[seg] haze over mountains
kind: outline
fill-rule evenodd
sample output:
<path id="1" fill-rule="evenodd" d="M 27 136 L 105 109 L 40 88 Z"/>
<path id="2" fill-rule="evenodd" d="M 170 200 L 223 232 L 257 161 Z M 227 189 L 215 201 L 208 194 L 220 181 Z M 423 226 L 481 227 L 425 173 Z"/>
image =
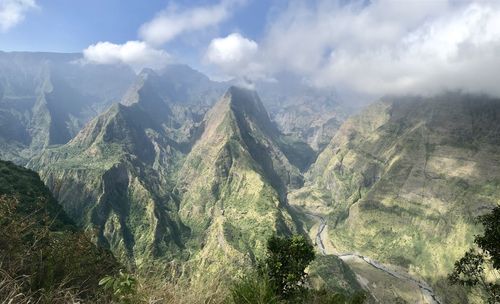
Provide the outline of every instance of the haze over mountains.
<path id="1" fill-rule="evenodd" d="M 95 231 L 94 243 L 111 250 L 117 259 L 133 269 L 159 264 L 159 269 L 202 285 L 215 277 L 230 278 L 262 257 L 267 239 L 272 234 L 288 235 L 294 233 L 309 235 L 323 246 L 322 257 L 310 271 L 320 283 L 329 287 L 332 274 L 320 269 L 334 269 L 344 287 L 354 290 L 362 287 L 372 295 L 369 300 L 381 303 L 413 302 L 416 298 L 423 303 L 474 303 L 478 298 L 450 285 L 445 278 L 479 230 L 472 220 L 500 203 L 500 99 L 488 96 L 449 92 L 429 97 L 386 97 L 354 113 L 354 109 L 340 100 L 333 90 L 316 89 L 291 76 L 240 87 L 236 81 L 216 82 L 185 65 L 169 65 L 158 71 L 144 69 L 137 75 L 127 66 L 83 64 L 79 54 L 23 53 L 0 53 L 0 157 L 36 171 L 70 218 L 82 229 Z M 343 262 L 335 256 L 344 254 L 368 257 L 384 266 L 379 269 L 348 258 Z M 412 279 L 380 278 L 388 275 L 390 268 Z M 426 281 L 427 291 L 414 284 L 417 280 Z"/>
<path id="2" fill-rule="evenodd" d="M 0 152 L 7 158 L 26 162 L 31 156 L 30 151 L 38 151 L 48 145 L 67 143 L 92 118 L 103 112 L 113 103 L 121 102 L 126 105 L 136 101 L 138 89 L 145 84 L 152 88 L 159 97 L 169 102 L 176 116 L 193 116 L 198 120 L 204 113 L 224 92 L 230 84 L 212 81 L 202 74 L 184 65 L 169 65 L 157 73 L 149 69 L 143 70 L 137 78 L 129 67 L 124 65 L 100 65 L 84 63 L 80 54 L 25 53 L 19 52 L 9 53 L 1 52 L 0 57 L 1 82 L 0 80 L 2 127 L 2 144 L 5 148 Z M 340 106 L 335 96 L 322 94 L 294 79 L 291 84 L 295 88 L 290 90 L 278 83 L 261 83 L 256 86 L 261 87 L 264 103 L 268 104 L 282 129 L 295 134 L 301 133 L 300 137 L 310 142 L 317 149 L 326 145 L 328 138 L 345 115 L 342 111 L 332 111 Z M 321 108 L 325 115 L 316 117 L 310 113 Z M 296 129 L 294 125 L 309 125 L 309 128 Z M 300 114 L 293 114 L 300 110 Z"/>

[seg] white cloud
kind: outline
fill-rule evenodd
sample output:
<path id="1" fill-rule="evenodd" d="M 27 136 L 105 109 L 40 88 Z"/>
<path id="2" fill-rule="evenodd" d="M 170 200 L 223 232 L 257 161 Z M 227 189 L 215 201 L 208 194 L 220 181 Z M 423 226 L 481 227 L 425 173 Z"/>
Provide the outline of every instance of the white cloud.
<path id="1" fill-rule="evenodd" d="M 441 16 L 425 22 L 416 28 L 403 34 L 390 43 L 361 48 L 350 49 L 339 46 L 326 57 L 324 68 L 319 68 L 312 76 L 320 85 L 334 85 L 370 95 L 395 94 L 408 93 L 431 94 L 441 90 L 452 89 L 462 89 L 467 91 L 484 92 L 500 96 L 500 88 L 498 84 L 498 72 L 500 68 L 500 9 L 492 7 L 472 4 L 461 9 L 449 11 Z"/>
<path id="2" fill-rule="evenodd" d="M 231 14 L 231 9 L 234 5 L 243 2 L 240 0 L 224 0 L 215 5 L 194 7 L 180 11 L 174 6 L 170 6 L 167 10 L 161 12 L 152 20 L 141 26 L 139 34 L 142 39 L 153 45 L 161 45 L 171 40 L 184 33 L 204 29 L 208 27 L 214 26 L 229 18 Z"/>
<path id="3" fill-rule="evenodd" d="M 315 1 L 291 1 L 289 5 L 271 18 L 263 37 L 258 43 L 258 51 L 250 56 L 243 56 L 244 64 L 230 64 L 232 60 L 225 60 L 225 52 L 215 52 L 216 56 L 206 56 L 210 62 L 217 63 L 223 71 L 231 70 L 231 66 L 246 66 L 245 71 L 250 78 L 256 69 L 247 66 L 259 67 L 259 74 L 271 75 L 282 72 L 294 73 L 321 87 L 332 87 L 348 96 L 361 96 L 366 99 L 373 99 L 385 94 L 403 94 L 407 93 L 430 94 L 446 89 L 456 89 L 500 95 L 499 75 L 500 65 L 500 2 L 484 1 L 471 2 L 450 0 L 418 1 L 383 0 L 344 2 L 346 1 L 319 0 Z M 209 48 L 209 55 L 215 41 L 220 41 L 215 39 Z M 250 62 L 245 62 L 246 58 L 252 58 Z"/>
<path id="4" fill-rule="evenodd" d="M 25 19 L 25 14 L 30 10 L 37 8 L 35 0 L 0 0 L 0 31 L 6 31 L 21 22 Z"/>
<path id="5" fill-rule="evenodd" d="M 205 60 L 209 63 L 215 65 L 220 68 L 223 72 L 232 76 L 247 76 L 244 74 L 252 74 L 256 68 L 254 60 L 258 50 L 258 44 L 254 41 L 246 38 L 237 33 L 232 33 L 226 37 L 213 39 L 210 44 L 205 55 Z"/>
<path id="6" fill-rule="evenodd" d="M 141 40 L 129 41 L 123 44 L 117 44 L 110 42 L 99 42 L 90 46 L 83 50 L 84 62 L 88 62 L 102 64 L 127 64 L 131 66 L 136 70 L 146 67 L 159 69 L 165 66 L 171 60 L 171 56 L 164 50 L 160 46 L 184 33 L 202 30 L 208 27 L 214 26 L 227 19 L 231 14 L 231 9 L 236 5 L 245 3 L 247 0 L 221 0 L 220 3 L 210 6 L 204 6 L 192 7 L 188 9 L 180 10 L 174 5 L 161 12 L 152 20 L 142 25 L 138 32 Z"/>
<path id="7" fill-rule="evenodd" d="M 99 42 L 90 46 L 83 51 L 84 58 L 88 62 L 100 64 L 127 64 L 137 70 L 145 67 L 156 68 L 160 68 L 166 65 L 170 59 L 170 55 L 163 50 L 153 48 L 143 41 L 129 41 L 123 44 L 116 44 L 108 42 Z"/>

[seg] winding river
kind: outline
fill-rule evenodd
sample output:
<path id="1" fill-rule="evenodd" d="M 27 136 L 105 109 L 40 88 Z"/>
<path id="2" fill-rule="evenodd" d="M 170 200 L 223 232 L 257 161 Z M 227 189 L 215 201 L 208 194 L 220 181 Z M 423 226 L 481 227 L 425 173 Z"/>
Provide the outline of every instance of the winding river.
<path id="1" fill-rule="evenodd" d="M 390 269 L 382 264 L 368 257 L 355 253 L 343 253 L 339 254 L 334 254 L 341 259 L 350 259 L 348 258 L 358 259 L 363 261 L 369 265 L 395 278 L 409 282 L 415 284 L 419 287 L 421 291 L 426 297 L 430 302 L 430 304 L 442 304 L 435 294 L 433 290 L 426 282 L 416 279 L 412 277 L 408 274 L 401 273 L 394 270 Z M 326 249 L 324 243 L 323 236 L 322 236 L 327 224 L 327 222 L 325 218 L 317 214 L 310 213 L 306 213 L 307 215 L 316 219 L 319 221 L 319 227 L 315 237 L 315 242 L 321 255 L 325 255 L 329 254 Z"/>

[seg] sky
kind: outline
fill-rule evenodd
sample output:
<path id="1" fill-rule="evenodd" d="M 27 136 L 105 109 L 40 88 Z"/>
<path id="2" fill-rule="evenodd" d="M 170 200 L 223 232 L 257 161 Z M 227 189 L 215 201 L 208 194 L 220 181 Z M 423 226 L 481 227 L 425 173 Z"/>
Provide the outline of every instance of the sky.
<path id="1" fill-rule="evenodd" d="M 298 76 L 305 82 L 318 87 L 334 88 L 346 95 L 362 98 L 375 98 L 388 94 L 431 94 L 445 90 L 459 90 L 500 95 L 500 0 L 481 1 L 441 0 L 209 0 L 202 1 L 168 0 L 0 0 L 0 51 L 19 51 L 81 52 L 88 64 L 127 64 L 138 71 L 145 67 L 160 68 L 169 63 L 186 63 L 216 79 L 241 78 L 264 81 L 275 81 L 275 74 L 288 73 Z"/>

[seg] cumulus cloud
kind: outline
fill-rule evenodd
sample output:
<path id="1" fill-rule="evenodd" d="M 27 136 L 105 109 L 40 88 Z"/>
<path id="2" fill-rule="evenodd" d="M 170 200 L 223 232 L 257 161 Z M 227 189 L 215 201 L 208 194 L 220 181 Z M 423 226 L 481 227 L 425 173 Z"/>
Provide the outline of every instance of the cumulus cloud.
<path id="1" fill-rule="evenodd" d="M 167 64 L 170 59 L 170 55 L 166 52 L 162 50 L 153 48 L 143 41 L 129 41 L 123 44 L 116 44 L 108 42 L 99 42 L 90 46 L 83 51 L 84 59 L 88 62 L 100 64 L 127 64 L 137 70 L 138 70 L 144 67 L 160 68 Z"/>
<path id="2" fill-rule="evenodd" d="M 289 5 L 271 18 L 263 38 L 259 41 L 257 52 L 239 57 L 244 64 L 225 59 L 225 51 L 217 51 L 216 43 L 224 45 L 223 40 L 213 40 L 209 48 L 207 58 L 227 72 L 233 66 L 259 66 L 261 74 L 293 73 L 320 87 L 331 87 L 350 96 L 360 96 L 369 100 L 385 94 L 427 93 L 432 94 L 442 90 L 452 90 L 456 89 L 500 95 L 498 72 L 500 68 L 500 3 L 489 1 L 468 2 L 451 0 L 417 1 L 384 0 L 362 1 L 341 1 L 319 0 L 315 1 L 291 1 Z M 249 57 L 253 62 L 247 63 Z M 249 69 L 250 73 L 256 69 Z"/>
<path id="3" fill-rule="evenodd" d="M 142 39 L 153 45 L 161 45 L 171 40 L 184 33 L 199 30 L 216 25 L 229 18 L 233 6 L 242 2 L 242 0 L 224 0 L 216 5 L 194 7 L 180 11 L 176 6 L 172 6 L 161 12 L 152 20 L 142 25 L 138 33 Z"/>
<path id="4" fill-rule="evenodd" d="M 0 0 L 0 31 L 6 31 L 21 22 L 25 19 L 25 14 L 29 11 L 33 9 L 37 8 L 35 0 Z"/>
<path id="5" fill-rule="evenodd" d="M 123 44 L 117 44 L 110 42 L 99 42 L 90 46 L 83 51 L 84 58 L 84 62 L 103 64 L 127 64 L 138 70 L 147 67 L 159 69 L 163 67 L 171 60 L 171 56 L 161 48 L 162 45 L 182 34 L 200 30 L 216 25 L 230 17 L 232 8 L 237 5 L 245 3 L 247 0 L 222 0 L 218 4 L 207 6 L 196 6 L 181 10 L 174 4 L 170 5 L 167 9 L 161 12 L 154 18 L 140 27 L 139 32 L 140 40 L 129 41 Z"/>
<path id="6" fill-rule="evenodd" d="M 216 38 L 211 41 L 205 55 L 205 60 L 209 63 L 215 65 L 220 68 L 223 72 L 232 76 L 246 76 L 249 74 L 254 74 L 257 68 L 254 60 L 258 50 L 258 45 L 255 41 L 248 39 L 237 33 L 233 33 L 223 38 Z"/>
<path id="7" fill-rule="evenodd" d="M 324 59 L 324 67 L 317 70 L 312 76 L 318 84 L 342 86 L 355 91 L 371 95 L 411 93 L 430 94 L 443 90 L 463 89 L 469 91 L 486 92 L 500 96 L 497 73 L 500 68 L 500 9 L 486 5 L 472 4 L 465 7 L 447 12 L 399 35 L 392 42 L 358 47 L 348 47 L 336 46 Z"/>

